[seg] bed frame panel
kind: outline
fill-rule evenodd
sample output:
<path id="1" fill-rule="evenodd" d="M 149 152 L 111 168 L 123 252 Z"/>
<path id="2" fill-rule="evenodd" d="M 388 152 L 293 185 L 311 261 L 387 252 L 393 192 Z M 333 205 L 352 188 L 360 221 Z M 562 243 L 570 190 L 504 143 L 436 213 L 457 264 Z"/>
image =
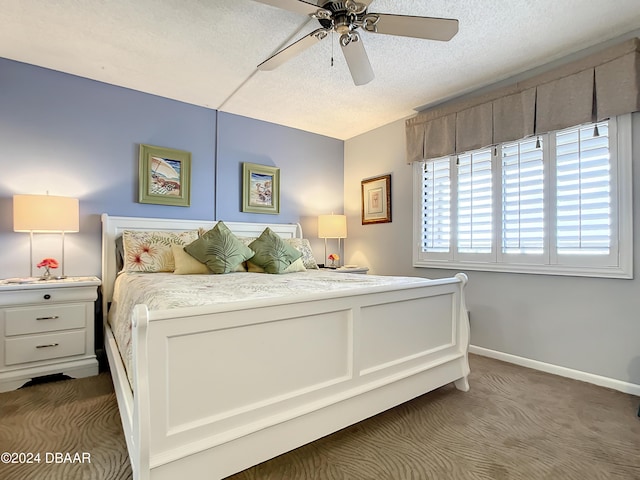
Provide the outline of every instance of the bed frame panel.
<path id="1" fill-rule="evenodd" d="M 453 381 L 460 390 L 467 391 L 469 327 L 463 291 L 467 276 L 459 273 L 456 277 L 388 288 L 372 287 L 357 293 L 310 294 L 292 299 L 249 300 L 232 304 L 149 312 L 144 304 L 136 307 L 133 318 L 133 394 L 105 315 L 105 342 L 135 479 L 222 478 L 274 457 Z M 216 223 L 103 216 L 103 284 L 111 293 L 115 276 L 114 241 L 123 229 L 156 230 L 178 230 L 212 226 Z M 267 224 L 238 224 L 224 222 L 239 236 L 258 236 Z M 298 225 L 267 225 L 283 236 L 302 237 L 302 233 Z"/>

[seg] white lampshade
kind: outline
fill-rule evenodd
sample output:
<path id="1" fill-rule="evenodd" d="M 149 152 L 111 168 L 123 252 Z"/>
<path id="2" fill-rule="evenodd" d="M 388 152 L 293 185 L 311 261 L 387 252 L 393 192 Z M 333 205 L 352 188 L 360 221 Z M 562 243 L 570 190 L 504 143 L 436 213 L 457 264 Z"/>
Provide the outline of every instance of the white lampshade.
<path id="1" fill-rule="evenodd" d="M 13 224 L 15 232 L 55 233 L 64 232 L 79 232 L 79 200 L 74 198 L 48 195 L 13 195 Z"/>
<path id="2" fill-rule="evenodd" d="M 332 215 L 320 215 L 318 218 L 318 238 L 347 238 L 347 217 L 344 215 Z"/>

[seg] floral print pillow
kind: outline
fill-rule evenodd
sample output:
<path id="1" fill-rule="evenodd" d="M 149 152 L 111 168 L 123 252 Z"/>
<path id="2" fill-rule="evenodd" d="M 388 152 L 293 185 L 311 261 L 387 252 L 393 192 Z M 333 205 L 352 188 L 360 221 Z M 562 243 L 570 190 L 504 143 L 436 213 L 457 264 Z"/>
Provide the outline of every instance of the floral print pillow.
<path id="1" fill-rule="evenodd" d="M 316 262 L 308 239 L 292 238 L 288 238 L 284 241 L 302 253 L 302 260 L 304 265 L 306 269 L 317 269 L 319 268 Z"/>
<path id="2" fill-rule="evenodd" d="M 145 231 L 125 230 L 122 234 L 124 250 L 124 265 L 123 270 L 127 272 L 145 272 L 149 273 L 160 272 L 173 272 L 176 267 L 171 245 L 186 245 L 198 239 L 198 231 Z"/>

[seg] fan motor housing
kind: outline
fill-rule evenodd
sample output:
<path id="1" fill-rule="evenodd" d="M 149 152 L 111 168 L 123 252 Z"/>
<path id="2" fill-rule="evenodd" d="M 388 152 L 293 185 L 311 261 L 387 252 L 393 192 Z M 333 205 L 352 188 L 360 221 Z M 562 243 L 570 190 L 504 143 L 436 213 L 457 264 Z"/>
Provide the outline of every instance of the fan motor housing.
<path id="1" fill-rule="evenodd" d="M 334 29 L 339 34 L 347 34 L 354 30 L 359 26 L 354 23 L 357 21 L 361 21 L 363 16 L 366 14 L 366 9 L 359 14 L 357 14 L 350 12 L 347 6 L 347 2 L 342 1 L 338 2 L 334 1 L 326 1 L 320 7 L 333 13 L 330 18 L 322 18 L 317 20 L 324 29 Z"/>

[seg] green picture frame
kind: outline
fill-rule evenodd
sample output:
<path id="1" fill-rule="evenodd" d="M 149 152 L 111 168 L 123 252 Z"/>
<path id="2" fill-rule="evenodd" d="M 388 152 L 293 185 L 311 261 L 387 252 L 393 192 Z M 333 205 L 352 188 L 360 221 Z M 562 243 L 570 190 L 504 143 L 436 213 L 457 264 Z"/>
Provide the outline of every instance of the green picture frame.
<path id="1" fill-rule="evenodd" d="M 139 202 L 143 203 L 173 206 L 190 206 L 191 152 L 149 145 L 141 144 L 139 152 Z"/>
<path id="2" fill-rule="evenodd" d="M 243 163 L 242 212 L 253 213 L 279 214 L 280 210 L 280 168 L 250 163 Z"/>

